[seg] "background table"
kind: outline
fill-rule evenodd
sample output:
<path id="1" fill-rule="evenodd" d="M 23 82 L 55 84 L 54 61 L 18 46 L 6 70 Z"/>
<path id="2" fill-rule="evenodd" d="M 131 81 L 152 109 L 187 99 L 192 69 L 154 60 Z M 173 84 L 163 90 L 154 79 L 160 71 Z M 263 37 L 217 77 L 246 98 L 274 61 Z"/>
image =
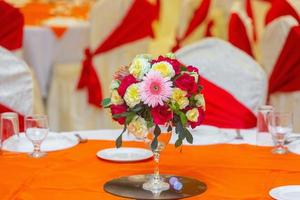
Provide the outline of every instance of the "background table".
<path id="1" fill-rule="evenodd" d="M 25 26 L 23 46 L 24 58 L 27 63 L 34 69 L 41 91 L 43 97 L 47 96 L 49 84 L 51 77 L 52 67 L 54 64 L 58 64 L 72 62 L 79 62 L 83 59 L 84 49 L 89 45 L 89 33 L 90 25 L 87 20 L 88 16 L 89 8 L 88 6 L 79 7 L 75 7 L 70 17 L 85 20 L 75 25 L 71 24 L 64 26 L 52 26 L 44 25 L 42 21 L 55 17 L 51 14 L 51 10 L 55 6 L 52 4 L 30 3 L 21 9 L 25 19 Z"/>
<path id="2" fill-rule="evenodd" d="M 162 155 L 160 168 L 162 173 L 194 177 L 207 183 L 208 189 L 204 194 L 190 199 L 216 200 L 214 199 L 231 200 L 260 200 L 271 199 L 268 194 L 270 189 L 282 185 L 299 184 L 300 180 L 300 161 L 299 156 L 291 153 L 284 155 L 277 155 L 271 154 L 271 147 L 263 147 L 253 146 L 246 144 L 217 144 L 219 145 L 197 146 L 184 146 L 181 152 L 172 145 L 169 145 Z M 23 154 L 17 154 L 5 152 L 0 156 L 0 195 L 2 200 L 11 199 L 22 199 L 26 200 L 39 199 L 113 199 L 121 199 L 108 194 L 103 191 L 103 184 L 112 178 L 127 175 L 151 173 L 153 169 L 153 164 L 151 160 L 134 163 L 119 163 L 109 162 L 101 160 L 96 157 L 96 152 L 102 149 L 107 148 L 114 147 L 114 142 L 110 141 L 96 140 L 89 140 L 88 142 L 67 150 L 49 153 L 48 156 L 41 159 L 33 159 Z M 110 133 L 117 135 L 118 131 L 102 130 L 100 131 L 88 131 L 87 133 L 99 134 L 99 136 L 109 139 Z M 144 144 L 135 142 L 124 142 L 124 146 L 134 146 L 144 147 Z"/>

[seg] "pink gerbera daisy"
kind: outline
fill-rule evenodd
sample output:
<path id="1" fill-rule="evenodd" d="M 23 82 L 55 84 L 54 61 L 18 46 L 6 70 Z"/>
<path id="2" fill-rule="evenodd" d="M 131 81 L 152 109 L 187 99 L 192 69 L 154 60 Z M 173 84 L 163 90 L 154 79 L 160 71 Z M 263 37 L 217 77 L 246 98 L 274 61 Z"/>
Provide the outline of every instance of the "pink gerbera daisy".
<path id="1" fill-rule="evenodd" d="M 143 102 L 151 107 L 155 107 L 155 106 L 159 105 L 163 106 L 165 101 L 167 101 L 170 97 L 172 93 L 172 83 L 168 77 L 164 78 L 161 74 L 160 72 L 154 71 L 150 71 L 143 79 L 143 80 L 140 85 L 140 93 L 141 99 Z"/>

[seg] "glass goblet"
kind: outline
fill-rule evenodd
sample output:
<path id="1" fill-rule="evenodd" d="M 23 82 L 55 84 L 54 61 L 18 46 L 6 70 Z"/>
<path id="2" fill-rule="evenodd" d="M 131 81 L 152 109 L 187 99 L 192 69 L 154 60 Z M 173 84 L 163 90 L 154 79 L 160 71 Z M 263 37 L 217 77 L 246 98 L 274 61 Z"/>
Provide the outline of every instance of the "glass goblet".
<path id="1" fill-rule="evenodd" d="M 144 140 L 149 148 L 151 148 L 152 151 L 154 156 L 154 164 L 155 162 L 154 172 L 152 176 L 150 176 L 149 180 L 143 184 L 143 189 L 148 190 L 155 194 L 157 193 L 158 194 L 162 191 L 168 190 L 170 188 L 169 183 L 165 182 L 163 178 L 163 177 L 160 176 L 159 169 L 160 156 L 161 152 L 165 149 L 170 140 L 172 135 L 172 131 L 168 130 L 168 125 L 164 126 L 156 126 L 152 128 L 149 130 L 147 135 Z M 159 135 L 157 135 L 157 132 L 159 132 Z M 152 142 L 156 140 L 158 142 Z"/>
<path id="2" fill-rule="evenodd" d="M 46 137 L 48 133 L 48 120 L 46 115 L 33 115 L 31 116 L 27 116 L 25 119 L 25 129 L 26 137 L 32 142 L 34 147 L 34 151 L 31 153 L 29 153 L 29 156 L 36 158 L 39 158 L 44 156 L 48 154 L 47 153 L 41 151 L 40 147 L 42 143 Z"/>
<path id="3" fill-rule="evenodd" d="M 275 148 L 272 151 L 273 153 L 278 154 L 283 154 L 287 153 L 287 150 L 285 146 L 284 147 L 284 142 L 288 134 L 290 134 L 292 131 L 292 125 L 293 127 L 292 118 L 292 113 L 286 112 L 273 112 L 275 113 L 270 113 L 269 117 L 268 115 L 269 121 L 269 129 L 272 135 L 273 140 L 275 144 Z"/>

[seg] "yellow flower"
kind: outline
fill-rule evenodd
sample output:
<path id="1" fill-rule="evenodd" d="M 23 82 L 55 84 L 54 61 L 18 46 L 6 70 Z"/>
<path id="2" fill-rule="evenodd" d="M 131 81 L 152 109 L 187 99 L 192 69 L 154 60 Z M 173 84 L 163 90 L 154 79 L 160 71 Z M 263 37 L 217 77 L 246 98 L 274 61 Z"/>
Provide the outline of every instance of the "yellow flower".
<path id="1" fill-rule="evenodd" d="M 202 107 L 205 111 L 205 100 L 203 94 L 198 94 L 193 98 L 196 100 L 196 104 L 198 107 Z"/>
<path id="2" fill-rule="evenodd" d="M 143 139 L 146 135 L 148 132 L 146 121 L 141 117 L 136 116 L 129 124 L 128 127 L 128 132 L 133 134 L 136 137 L 140 139 Z"/>
<path id="3" fill-rule="evenodd" d="M 187 97 L 186 98 L 187 92 L 182 90 L 178 88 L 174 88 L 173 91 L 171 98 L 171 102 L 175 103 L 179 103 L 178 104 L 180 108 L 180 109 L 184 109 L 189 103 L 189 101 Z"/>
<path id="4" fill-rule="evenodd" d="M 141 99 L 140 100 L 139 89 L 138 84 L 133 84 L 129 86 L 126 91 L 124 97 L 124 99 L 127 105 L 131 108 L 132 108 L 136 105 L 140 103 Z"/>
<path id="5" fill-rule="evenodd" d="M 152 70 L 160 72 L 163 76 L 164 77 L 170 77 L 170 78 L 174 76 L 175 74 L 175 72 L 172 65 L 169 63 L 165 61 L 160 61 L 162 62 L 158 62 L 152 65 Z"/>
<path id="6" fill-rule="evenodd" d="M 193 108 L 193 109 L 187 111 L 186 115 L 188 120 L 192 122 L 196 122 L 198 121 L 199 113 L 197 108 Z"/>
<path id="7" fill-rule="evenodd" d="M 112 90 L 111 97 L 111 103 L 115 105 L 120 105 L 124 103 L 123 99 L 122 98 L 119 94 L 117 90 Z"/>
<path id="8" fill-rule="evenodd" d="M 146 72 L 147 73 L 150 69 L 151 65 L 147 58 L 141 57 L 135 57 L 132 62 L 129 68 L 130 75 L 131 73 L 135 78 L 142 79 L 142 78 Z"/>

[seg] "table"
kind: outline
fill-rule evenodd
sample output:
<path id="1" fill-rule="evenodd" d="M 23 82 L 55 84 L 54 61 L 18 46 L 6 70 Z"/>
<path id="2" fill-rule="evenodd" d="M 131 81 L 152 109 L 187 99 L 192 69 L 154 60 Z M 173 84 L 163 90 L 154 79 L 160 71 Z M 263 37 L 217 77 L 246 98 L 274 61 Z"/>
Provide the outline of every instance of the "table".
<path id="1" fill-rule="evenodd" d="M 101 160 L 96 157 L 96 152 L 105 148 L 109 148 L 114 146 L 114 142 L 107 139 L 114 138 L 119 131 L 102 130 L 100 131 L 88 131 L 84 134 L 84 131 L 79 133 L 83 135 L 93 135 L 95 139 L 95 134 L 99 133 L 99 138 L 106 138 L 107 140 L 92 140 L 67 150 L 49 153 L 48 156 L 41 159 L 33 159 L 23 154 L 17 154 L 5 152 L 0 156 L 0 196 L 2 200 L 15 199 L 29 200 L 38 199 L 85 199 L 90 200 L 97 199 L 120 199 L 104 192 L 102 187 L 105 182 L 115 177 L 137 174 L 151 173 L 153 165 L 152 161 L 148 161 L 133 163 L 126 163 L 120 164 Z M 260 147 L 247 144 L 217 144 L 219 145 L 197 146 L 184 146 L 181 152 L 172 145 L 168 146 L 161 156 L 161 163 L 160 168 L 162 173 L 194 177 L 207 183 L 208 189 L 204 194 L 191 199 L 216 200 L 214 199 L 239 200 L 243 199 L 252 200 L 259 200 L 272 199 L 267 195 L 270 189 L 278 186 L 290 184 L 299 184 L 300 180 L 300 156 L 290 153 L 286 155 L 275 155 L 270 153 L 272 147 Z M 125 141 L 124 146 L 135 146 L 143 147 L 145 144 L 129 141 Z M 244 135 L 250 132 L 243 132 Z"/>
<path id="2" fill-rule="evenodd" d="M 89 33 L 90 25 L 88 21 L 82 21 L 88 18 L 89 6 L 77 7 L 74 8 L 71 16 L 74 19 L 81 19 L 81 21 L 76 24 L 56 25 L 47 25 L 43 24 L 45 20 L 53 18 L 50 11 L 54 6 L 53 4 L 31 3 L 20 9 L 24 15 L 25 21 L 25 26 L 23 46 L 24 58 L 27 63 L 33 68 L 37 77 L 43 97 L 47 97 L 51 76 L 52 66 L 56 64 L 67 63 L 77 63 L 82 61 L 84 49 L 89 45 Z M 60 18 L 58 19 L 61 21 L 64 19 Z"/>

